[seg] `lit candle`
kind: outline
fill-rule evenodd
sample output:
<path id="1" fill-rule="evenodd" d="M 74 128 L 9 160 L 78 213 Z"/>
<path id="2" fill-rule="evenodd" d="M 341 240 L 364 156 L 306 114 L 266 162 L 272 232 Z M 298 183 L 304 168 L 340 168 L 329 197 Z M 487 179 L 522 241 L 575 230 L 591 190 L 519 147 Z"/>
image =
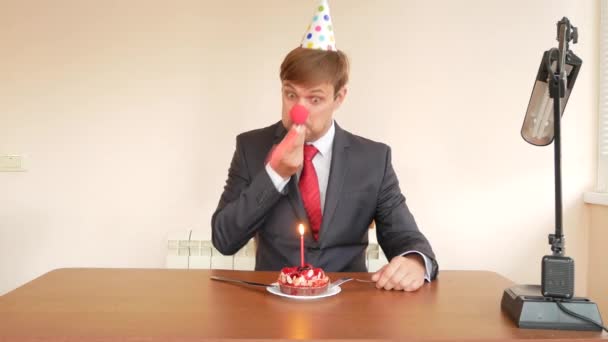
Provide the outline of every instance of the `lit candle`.
<path id="1" fill-rule="evenodd" d="M 305 262 L 304 259 L 304 228 L 303 224 L 299 224 L 300 241 L 300 247 L 301 263 L 301 267 L 304 267 Z"/>

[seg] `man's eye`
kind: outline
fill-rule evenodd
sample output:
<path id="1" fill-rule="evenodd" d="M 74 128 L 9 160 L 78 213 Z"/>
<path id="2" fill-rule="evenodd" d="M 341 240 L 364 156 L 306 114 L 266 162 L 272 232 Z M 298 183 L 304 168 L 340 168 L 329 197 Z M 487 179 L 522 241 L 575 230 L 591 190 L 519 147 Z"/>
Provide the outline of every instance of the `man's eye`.
<path id="1" fill-rule="evenodd" d="M 286 95 L 288 99 L 295 99 L 296 97 L 294 93 L 287 93 Z"/>
<path id="2" fill-rule="evenodd" d="M 318 97 L 313 97 L 311 100 L 312 103 L 315 104 L 321 103 L 321 101 L 322 99 Z"/>

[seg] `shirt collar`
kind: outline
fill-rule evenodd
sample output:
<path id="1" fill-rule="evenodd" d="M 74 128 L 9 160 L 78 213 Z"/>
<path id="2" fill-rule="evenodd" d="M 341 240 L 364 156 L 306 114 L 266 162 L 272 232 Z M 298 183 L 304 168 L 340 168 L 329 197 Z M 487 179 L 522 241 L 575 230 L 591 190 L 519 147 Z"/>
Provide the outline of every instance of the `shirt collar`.
<path id="1" fill-rule="evenodd" d="M 333 143 L 335 135 L 335 124 L 332 119 L 332 123 L 328 131 L 320 138 L 313 142 L 309 143 L 316 147 L 319 152 L 322 156 L 327 156 L 331 150 Z"/>

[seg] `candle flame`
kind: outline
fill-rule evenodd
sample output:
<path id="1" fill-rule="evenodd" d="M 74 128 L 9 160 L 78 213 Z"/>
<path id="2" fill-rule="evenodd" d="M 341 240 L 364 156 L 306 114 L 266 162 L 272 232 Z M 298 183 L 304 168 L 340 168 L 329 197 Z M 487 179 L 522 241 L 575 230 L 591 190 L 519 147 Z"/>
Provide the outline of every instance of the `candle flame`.
<path id="1" fill-rule="evenodd" d="M 298 230 L 299 230 L 300 235 L 304 235 L 304 228 L 303 224 L 299 224 Z"/>

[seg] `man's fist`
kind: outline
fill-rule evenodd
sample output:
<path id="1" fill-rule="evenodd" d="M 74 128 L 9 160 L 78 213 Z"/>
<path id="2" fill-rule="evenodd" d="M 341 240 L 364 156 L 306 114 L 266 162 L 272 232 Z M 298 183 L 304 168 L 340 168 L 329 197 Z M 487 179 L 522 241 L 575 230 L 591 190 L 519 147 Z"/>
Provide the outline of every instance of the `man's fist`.
<path id="1" fill-rule="evenodd" d="M 405 256 L 397 256 L 392 259 L 389 264 L 385 265 L 372 276 L 372 280 L 376 282 L 376 287 L 391 290 L 416 291 L 424 284 L 425 278 L 424 279 L 425 273 L 424 259 L 418 254 L 413 253 Z"/>
<path id="2" fill-rule="evenodd" d="M 283 139 L 272 152 L 272 155 L 270 156 L 269 163 L 273 170 L 285 179 L 289 178 L 296 173 L 303 163 L 303 147 L 305 139 L 305 126 L 299 125 L 293 125 Z"/>

